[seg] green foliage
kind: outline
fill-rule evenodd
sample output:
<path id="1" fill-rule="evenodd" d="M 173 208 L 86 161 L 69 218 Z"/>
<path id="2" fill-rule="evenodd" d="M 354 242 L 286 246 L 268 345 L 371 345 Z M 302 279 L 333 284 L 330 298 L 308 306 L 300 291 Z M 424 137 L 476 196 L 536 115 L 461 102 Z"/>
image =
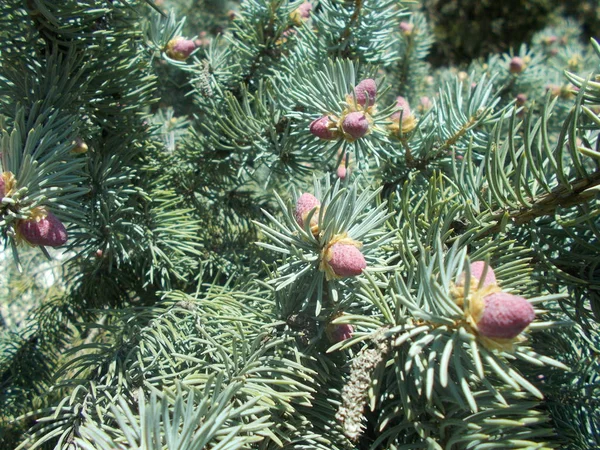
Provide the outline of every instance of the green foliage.
<path id="1" fill-rule="evenodd" d="M 430 51 L 446 51 L 474 28 L 490 28 L 483 19 L 468 27 L 451 15 L 433 18 L 393 0 L 315 0 L 311 2 L 280 0 L 213 1 L 9 0 L 0 4 L 0 234 L 2 239 L 0 297 L 0 448 L 202 449 L 388 449 L 593 448 L 600 445 L 598 364 L 600 301 L 598 275 L 600 120 L 599 43 L 586 43 L 576 19 L 564 20 L 535 33 L 527 44 L 516 33 L 509 49 L 472 60 L 478 48 L 497 48 L 501 41 L 472 39 L 466 66 L 431 69 Z M 510 337 L 489 336 L 480 324 L 491 293 L 508 293 L 533 306 L 536 318 Z M 39 211 L 52 211 L 68 229 L 68 244 L 54 249 L 28 244 L 18 230 L 23 220 L 35 220 Z M 531 28 L 544 22 L 548 3 L 536 2 L 539 14 L 524 15 L 504 4 L 499 24 Z M 168 57 L 169 42 L 180 37 L 195 41 L 195 51 L 183 61 Z M 356 138 L 344 128 L 349 113 L 365 116 L 366 134 Z M 372 78 L 378 90 L 361 103 L 356 85 Z M 320 138 L 310 125 L 326 116 L 331 138 Z M 295 211 L 302 193 L 314 195 L 319 207 Z M 440 42 L 446 19 L 455 30 Z"/>

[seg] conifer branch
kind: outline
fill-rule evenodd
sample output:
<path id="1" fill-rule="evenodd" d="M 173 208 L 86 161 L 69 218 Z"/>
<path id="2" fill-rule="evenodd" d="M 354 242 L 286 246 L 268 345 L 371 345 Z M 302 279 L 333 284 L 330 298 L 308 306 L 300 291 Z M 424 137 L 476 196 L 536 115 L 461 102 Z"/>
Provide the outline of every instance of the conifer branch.
<path id="1" fill-rule="evenodd" d="M 531 206 L 526 208 L 524 207 L 517 210 L 499 210 L 490 214 L 490 218 L 498 222 L 498 224 L 486 230 L 482 236 L 498 233 L 503 227 L 502 223 L 507 221 L 516 226 L 523 225 L 528 223 L 538 218 L 546 216 L 553 216 L 558 208 L 568 208 L 588 203 L 596 194 L 595 188 L 600 185 L 600 172 L 596 172 L 591 174 L 584 179 L 578 179 L 571 181 L 569 186 L 558 186 L 552 192 L 542 195 L 530 202 Z"/>

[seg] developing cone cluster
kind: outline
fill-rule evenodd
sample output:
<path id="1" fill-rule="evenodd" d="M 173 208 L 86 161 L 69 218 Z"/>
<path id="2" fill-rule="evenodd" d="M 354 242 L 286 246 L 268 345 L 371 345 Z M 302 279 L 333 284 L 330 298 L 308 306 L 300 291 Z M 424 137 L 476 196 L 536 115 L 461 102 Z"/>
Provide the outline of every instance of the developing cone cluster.
<path id="1" fill-rule="evenodd" d="M 485 262 L 479 261 L 473 263 L 470 268 L 471 277 L 470 290 L 470 311 L 467 312 L 468 318 L 476 329 L 479 335 L 501 344 L 516 339 L 536 317 L 533 307 L 525 298 L 504 292 L 497 284 L 494 272 L 491 267 L 487 267 L 485 279 L 481 280 L 485 269 Z M 464 287 L 465 277 L 463 272 L 457 284 L 458 289 Z M 461 306 L 464 296 L 462 290 L 458 290 L 457 301 Z"/>
<path id="2" fill-rule="evenodd" d="M 323 248 L 321 254 L 320 270 L 324 271 L 327 280 L 338 279 L 357 276 L 361 274 L 366 267 L 366 261 L 360 249 L 363 244 L 350 238 L 345 232 L 344 234 L 333 236 Z M 318 218 L 321 205 L 320 201 L 310 193 L 303 193 L 297 200 L 294 212 L 294 218 L 299 225 L 304 229 L 306 227 L 308 218 L 312 211 L 314 211 L 310 220 L 309 226 L 312 234 L 316 237 L 320 232 Z"/>
<path id="3" fill-rule="evenodd" d="M 318 138 L 325 140 L 335 140 L 342 137 L 348 141 L 352 142 L 363 137 L 369 133 L 372 122 L 371 116 L 374 110 L 377 93 L 377 87 L 376 82 L 372 79 L 364 79 L 355 86 L 353 95 L 349 95 L 345 98 L 349 106 L 340 117 L 329 115 L 324 115 L 316 119 L 311 123 L 309 128 L 311 133 Z"/>

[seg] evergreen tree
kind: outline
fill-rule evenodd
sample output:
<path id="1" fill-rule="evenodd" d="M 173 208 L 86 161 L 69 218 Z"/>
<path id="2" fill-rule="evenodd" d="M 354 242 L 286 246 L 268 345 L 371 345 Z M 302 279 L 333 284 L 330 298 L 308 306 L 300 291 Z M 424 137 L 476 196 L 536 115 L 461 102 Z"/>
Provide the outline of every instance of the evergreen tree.
<path id="1" fill-rule="evenodd" d="M 0 448 L 163 449 L 519 449 L 600 447 L 600 282 L 600 165 L 600 42 L 583 40 L 578 21 L 557 17 L 525 44 L 457 66 L 432 67 L 427 58 L 436 42 L 431 22 L 418 7 L 395 0 L 186 0 L 5 0 L 0 3 L 0 227 L 3 244 L 0 301 Z M 545 22 L 547 8 L 530 23 Z"/>

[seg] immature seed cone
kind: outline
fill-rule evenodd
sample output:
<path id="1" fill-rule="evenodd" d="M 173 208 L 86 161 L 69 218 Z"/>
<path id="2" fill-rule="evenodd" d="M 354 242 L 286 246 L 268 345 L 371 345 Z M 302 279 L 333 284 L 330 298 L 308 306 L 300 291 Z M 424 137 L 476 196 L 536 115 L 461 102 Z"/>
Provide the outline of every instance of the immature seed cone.
<path id="1" fill-rule="evenodd" d="M 374 105 L 376 100 L 377 88 L 375 81 L 372 79 L 363 79 L 354 89 L 356 103 L 364 107 L 369 107 Z"/>
<path id="2" fill-rule="evenodd" d="M 325 115 L 311 122 L 309 129 L 311 133 L 315 136 L 325 140 L 333 140 L 338 138 L 338 133 L 330 128 L 336 124 L 330 120 L 328 116 Z"/>
<path id="3" fill-rule="evenodd" d="M 402 111 L 398 111 L 392 114 L 390 118 L 393 122 L 389 127 L 390 131 L 395 134 L 396 134 L 401 130 L 403 134 L 408 133 L 413 130 L 416 126 L 416 120 L 414 116 L 411 111 L 410 106 L 407 100 L 403 96 L 398 96 L 396 100 L 396 106 L 402 108 Z"/>
<path id="4" fill-rule="evenodd" d="M 490 338 L 512 339 L 518 336 L 535 318 L 535 313 L 532 306 L 525 298 L 502 292 L 497 292 L 484 297 L 484 307 L 481 316 L 476 322 L 479 333 L 484 336 Z"/>
<path id="5" fill-rule="evenodd" d="M 71 151 L 76 154 L 83 154 L 87 152 L 88 150 L 88 146 L 85 142 L 81 137 L 76 137 L 76 138 L 72 143 L 73 147 Z"/>
<path id="6" fill-rule="evenodd" d="M 343 131 L 353 140 L 359 139 L 367 134 L 369 130 L 369 123 L 365 115 L 361 112 L 352 112 L 347 114 L 343 121 L 342 126 Z"/>
<path id="7" fill-rule="evenodd" d="M 338 177 L 339 178 L 343 180 L 345 179 L 349 172 L 349 168 L 346 168 L 344 164 L 345 163 L 343 163 L 338 166 L 336 173 Z"/>
<path id="8" fill-rule="evenodd" d="M 303 2 L 300 6 L 290 13 L 290 18 L 295 25 L 300 26 L 302 22 L 310 18 L 310 15 L 313 7 L 310 2 Z"/>
<path id="9" fill-rule="evenodd" d="M 349 175 L 351 171 L 350 167 L 351 163 L 351 159 L 347 153 L 340 151 L 338 151 L 338 157 L 341 157 L 340 162 L 336 171 L 337 177 L 343 180 Z M 345 166 L 348 165 L 348 167 Z"/>
<path id="10" fill-rule="evenodd" d="M 335 275 L 340 278 L 351 277 L 360 275 L 367 265 L 364 256 L 361 252 L 355 245 L 338 242 L 331 246 L 328 252 L 329 253 L 327 262 Z"/>
<path id="11" fill-rule="evenodd" d="M 311 232 L 314 234 L 318 234 L 318 225 L 319 209 L 321 204 L 319 200 L 310 193 L 304 193 L 297 199 L 294 215 L 296 221 L 303 229 L 305 226 L 305 222 L 310 212 L 316 208 L 316 210 L 311 219 L 310 224 Z"/>
<path id="12" fill-rule="evenodd" d="M 404 21 L 400 23 L 399 27 L 401 31 L 405 36 L 408 36 L 413 33 L 412 32 L 414 28 L 414 24 L 408 22 L 404 22 Z"/>
<path id="13" fill-rule="evenodd" d="M 396 99 L 396 106 L 403 109 L 401 110 L 403 111 L 398 111 L 392 114 L 390 117 L 393 120 L 399 120 L 401 116 L 405 118 L 411 115 L 411 111 L 409 103 L 403 96 L 398 96 Z"/>
<path id="14" fill-rule="evenodd" d="M 53 247 L 57 247 L 66 243 L 68 238 L 67 231 L 62 223 L 53 213 L 42 208 L 38 208 L 34 213 L 32 218 L 27 220 L 23 220 L 18 223 L 18 235 L 31 245 L 40 245 Z"/>
<path id="15" fill-rule="evenodd" d="M 470 269 L 471 279 L 476 281 L 477 285 L 482 277 L 485 266 L 485 262 L 481 261 L 477 261 L 471 264 Z M 495 274 L 492 268 L 488 266 L 484 282 L 482 287 L 488 286 L 493 284 L 497 284 Z M 460 276 L 458 281 L 457 286 L 463 286 L 465 279 L 465 273 L 463 272 Z"/>
<path id="16" fill-rule="evenodd" d="M 520 73 L 524 70 L 525 66 L 525 62 L 521 57 L 517 57 L 517 56 L 512 58 L 509 64 L 509 71 L 512 73 Z"/>
<path id="17" fill-rule="evenodd" d="M 195 50 L 196 46 L 194 41 L 185 39 L 185 38 L 179 36 L 174 38 L 168 42 L 165 51 L 168 57 L 175 60 L 180 61 L 185 61 L 191 54 Z"/>
<path id="18" fill-rule="evenodd" d="M 433 104 L 430 98 L 426 96 L 422 96 L 421 98 L 420 96 L 419 108 L 418 108 L 420 112 L 425 112 L 432 108 Z"/>
<path id="19" fill-rule="evenodd" d="M 310 2 L 306 1 L 301 4 L 297 9 L 300 14 L 301 18 L 308 19 L 310 16 L 311 12 L 313 8 L 312 4 Z"/>
<path id="20" fill-rule="evenodd" d="M 329 340 L 333 343 L 338 343 L 346 340 L 352 337 L 354 329 L 352 325 L 348 324 L 329 324 L 326 328 L 326 334 Z"/>
<path id="21" fill-rule="evenodd" d="M 552 97 L 556 97 L 560 95 L 561 91 L 561 86 L 554 84 L 547 84 L 545 88 L 547 90 L 545 91 L 550 91 Z"/>

